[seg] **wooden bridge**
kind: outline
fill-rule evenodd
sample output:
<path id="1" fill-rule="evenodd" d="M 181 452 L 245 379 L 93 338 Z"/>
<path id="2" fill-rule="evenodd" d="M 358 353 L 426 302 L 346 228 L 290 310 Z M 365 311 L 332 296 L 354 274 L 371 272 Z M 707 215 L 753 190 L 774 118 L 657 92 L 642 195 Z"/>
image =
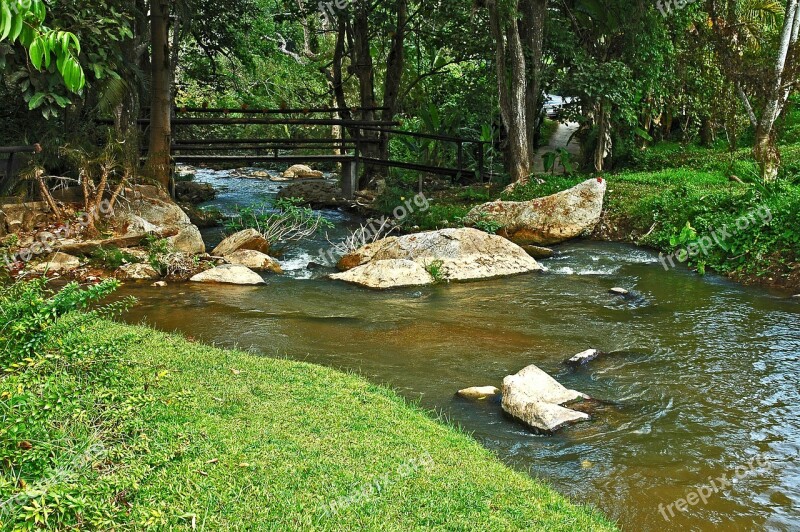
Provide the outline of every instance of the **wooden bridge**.
<path id="1" fill-rule="evenodd" d="M 371 115 L 383 109 L 375 108 L 262 109 L 234 108 L 177 108 L 172 122 L 173 134 L 171 153 L 173 162 L 193 165 L 208 164 L 243 165 L 279 163 L 294 164 L 336 163 L 341 165 L 342 171 L 341 185 L 344 196 L 351 199 L 357 189 L 361 170 L 379 167 L 404 169 L 419 172 L 420 188 L 424 174 L 445 175 L 456 183 L 469 179 L 483 182 L 487 175 L 485 164 L 487 142 L 451 136 L 407 132 L 396 128 L 400 122 L 369 119 L 340 118 L 340 116 Z M 448 166 L 402 161 L 377 157 L 375 145 L 389 142 L 394 138 L 422 139 L 455 148 L 455 166 Z M 212 127 L 216 137 L 220 128 L 249 126 L 299 127 L 305 129 L 338 126 L 342 132 L 341 139 L 331 135 L 320 138 L 272 137 L 242 138 L 238 135 L 233 138 L 205 138 L 202 129 Z M 139 119 L 140 126 L 149 126 L 149 119 Z"/>

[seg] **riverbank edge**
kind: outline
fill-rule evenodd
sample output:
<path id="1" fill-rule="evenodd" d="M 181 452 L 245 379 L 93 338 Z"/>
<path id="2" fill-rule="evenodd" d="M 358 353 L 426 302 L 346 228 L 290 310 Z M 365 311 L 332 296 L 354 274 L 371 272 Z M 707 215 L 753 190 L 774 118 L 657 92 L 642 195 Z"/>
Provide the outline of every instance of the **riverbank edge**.
<path id="1" fill-rule="evenodd" d="M 157 374 L 158 385 L 149 387 L 155 402 L 167 407 L 152 420 L 148 434 L 150 448 L 176 449 L 165 462 L 118 464 L 121 469 L 145 471 L 125 498 L 130 504 L 127 523 L 145 523 L 156 511 L 166 526 L 188 526 L 187 516 L 196 516 L 196 523 L 215 529 L 240 529 L 255 525 L 269 529 L 418 529 L 434 527 L 553 530 L 615 530 L 615 526 L 596 511 L 573 504 L 540 481 L 508 467 L 470 436 L 411 404 L 387 387 L 374 385 L 360 377 L 321 366 L 212 347 L 154 329 L 101 320 L 86 326 L 80 333 L 87 348 L 114 340 L 123 341 L 122 361 L 145 374 Z"/>
<path id="2" fill-rule="evenodd" d="M 641 243 L 640 239 L 649 231 L 651 226 L 646 227 L 642 224 L 635 223 L 634 218 L 629 212 L 623 210 L 611 213 L 608 209 L 604 207 L 600 221 L 588 238 L 592 241 L 629 244 L 643 249 L 661 254 L 669 254 L 670 250 L 664 249 Z M 709 271 L 737 283 L 747 286 L 755 286 L 767 290 L 774 290 L 785 292 L 790 296 L 800 293 L 800 263 L 792 262 L 787 265 L 781 266 L 774 264 L 772 270 L 762 275 L 757 275 L 738 272 L 724 273 L 717 272 L 709 267 Z M 794 271 L 788 276 L 781 271 L 784 267 Z"/>

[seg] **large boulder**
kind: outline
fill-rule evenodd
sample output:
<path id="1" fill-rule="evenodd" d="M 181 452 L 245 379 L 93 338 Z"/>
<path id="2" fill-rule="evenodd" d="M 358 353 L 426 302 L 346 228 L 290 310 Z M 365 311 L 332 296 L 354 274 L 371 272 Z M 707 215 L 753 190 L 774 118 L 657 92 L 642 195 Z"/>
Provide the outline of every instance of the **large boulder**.
<path id="1" fill-rule="evenodd" d="M 581 393 L 573 390 L 567 389 L 546 373 L 534 365 L 530 365 L 516 374 L 505 377 L 502 384 L 502 407 L 508 414 L 535 429 L 546 432 L 553 432 L 566 425 L 590 418 L 587 414 L 566 408 L 560 405 L 589 397 Z"/>
<path id="2" fill-rule="evenodd" d="M 542 270 L 541 266 L 520 247 L 501 237 L 470 228 L 460 228 L 427 232 L 387 238 L 365 246 L 343 257 L 337 266 L 341 270 L 350 270 L 367 264 L 398 259 L 413 262 L 430 274 L 430 280 L 461 281 L 499 277 Z M 411 266 L 402 262 L 380 264 L 382 271 L 389 267 L 400 267 L 409 272 Z M 420 281 L 424 278 L 416 267 L 417 277 Z M 383 272 L 383 279 L 392 278 L 389 273 Z M 344 280 L 351 279 L 336 276 Z M 360 273 L 367 271 L 361 268 Z"/>
<path id="3" fill-rule="evenodd" d="M 251 250 L 258 251 L 265 254 L 269 252 L 270 244 L 256 229 L 244 229 L 226 238 L 212 251 L 212 255 L 218 257 L 225 257 L 239 250 Z"/>
<path id="4" fill-rule="evenodd" d="M 226 264 L 208 270 L 191 277 L 190 282 L 216 283 L 240 285 L 262 285 L 266 283 L 258 274 L 243 266 L 230 264 Z"/>
<path id="5" fill-rule="evenodd" d="M 244 266 L 254 271 L 259 272 L 267 271 L 282 275 L 283 271 L 277 260 L 261 252 L 252 250 L 240 250 L 224 257 L 229 263 Z"/>
<path id="6" fill-rule="evenodd" d="M 323 172 L 313 170 L 308 166 L 297 164 L 299 165 L 294 165 L 281 174 L 283 178 L 294 179 L 313 178 L 318 179 L 323 177 Z"/>
<path id="7" fill-rule="evenodd" d="M 591 232 L 600 220 L 606 188 L 606 181 L 599 178 L 586 181 L 572 188 L 553 195 L 524 202 L 498 201 L 487 203 L 476 207 L 470 211 L 465 219 L 466 225 L 473 225 L 481 221 L 490 221 L 503 225 L 498 234 L 518 244 L 529 245 L 550 245 L 563 242 Z"/>
<path id="8" fill-rule="evenodd" d="M 390 259 L 386 260 L 376 260 L 341 273 L 330 275 L 332 279 L 339 280 L 371 288 L 382 289 L 427 285 L 435 283 L 434 277 L 420 264 L 411 260 L 403 259 Z"/>
<path id="9" fill-rule="evenodd" d="M 148 185 L 138 185 L 126 190 L 127 202 L 119 202 L 114 216 L 118 225 L 124 225 L 128 235 L 133 235 L 145 233 L 160 233 L 175 234 L 168 238 L 172 247 L 177 251 L 193 254 L 205 253 L 205 245 L 199 230 L 190 220 L 184 211 L 160 187 Z"/>
<path id="10" fill-rule="evenodd" d="M 303 204 L 313 207 L 331 207 L 348 206 L 352 203 L 345 198 L 340 187 L 337 183 L 319 180 L 320 181 L 298 181 L 290 184 L 278 192 L 278 198 L 299 198 L 303 200 Z"/>

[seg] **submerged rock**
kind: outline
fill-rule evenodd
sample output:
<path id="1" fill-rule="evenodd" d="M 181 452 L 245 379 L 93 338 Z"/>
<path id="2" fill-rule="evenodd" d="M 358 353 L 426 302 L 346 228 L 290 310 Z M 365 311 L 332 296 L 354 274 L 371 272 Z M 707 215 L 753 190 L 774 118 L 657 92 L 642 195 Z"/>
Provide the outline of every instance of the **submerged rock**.
<path id="1" fill-rule="evenodd" d="M 241 285 L 261 285 L 266 284 L 259 274 L 243 266 L 229 264 L 216 267 L 193 276 L 189 281 L 194 282 L 215 283 Z"/>
<path id="2" fill-rule="evenodd" d="M 123 280 L 151 280 L 158 279 L 161 275 L 150 264 L 138 263 L 133 264 L 126 264 L 117 269 L 117 277 Z"/>
<path id="3" fill-rule="evenodd" d="M 586 364 L 602 355 L 600 351 L 596 349 L 588 349 L 588 350 L 581 352 L 566 360 L 565 364 L 572 366 L 578 366 Z"/>
<path id="4" fill-rule="evenodd" d="M 560 405 L 589 397 L 574 390 L 567 389 L 546 373 L 534 365 L 530 365 L 514 375 L 510 375 L 504 378 L 502 386 L 502 409 L 516 419 L 535 429 L 546 432 L 552 432 L 568 424 L 588 419 L 587 414 L 566 408 Z"/>
<path id="5" fill-rule="evenodd" d="M 467 225 L 473 225 L 481 220 L 495 222 L 503 226 L 497 233 L 518 244 L 549 245 L 563 242 L 591 232 L 600 220 L 607 183 L 602 179 L 591 179 L 565 191 L 553 195 L 524 202 L 498 201 L 483 204 L 472 209 L 464 220 Z"/>
<path id="6" fill-rule="evenodd" d="M 359 269 L 346 276 L 338 275 L 333 278 L 356 282 L 367 272 L 380 271 L 388 289 L 392 276 L 402 280 L 410 272 L 414 271 L 415 284 L 430 284 L 438 280 L 447 281 L 464 281 L 512 275 L 542 270 L 541 266 L 520 247 L 501 237 L 470 228 L 436 230 L 434 231 L 386 238 L 360 248 L 342 258 L 336 266 L 341 270 Z M 371 270 L 363 269 L 364 265 L 382 262 L 378 267 Z M 392 273 L 391 268 L 402 268 L 400 272 Z M 415 262 L 418 267 L 412 267 L 407 261 Z M 421 271 L 428 273 L 427 278 Z M 404 284 L 392 286 L 409 286 Z M 428 283 L 422 283 L 426 278 Z"/>
<path id="7" fill-rule="evenodd" d="M 218 257 L 224 257 L 232 254 L 240 250 L 249 250 L 258 251 L 265 254 L 269 252 L 270 246 L 269 242 L 255 229 L 245 229 L 234 234 L 226 238 L 213 250 L 211 254 Z"/>
<path id="8" fill-rule="evenodd" d="M 283 178 L 295 179 L 304 178 L 323 178 L 323 172 L 314 170 L 307 165 L 294 165 L 281 174 Z"/>
<path id="9" fill-rule="evenodd" d="M 346 199 L 343 194 L 340 186 L 336 183 L 321 180 L 319 181 L 302 181 L 292 183 L 279 191 L 278 198 L 301 198 L 304 204 L 315 208 L 349 206 L 352 202 Z"/>
<path id="10" fill-rule="evenodd" d="M 335 280 L 339 280 L 371 288 L 382 289 L 427 285 L 435 283 L 433 276 L 419 264 L 413 261 L 404 259 L 389 259 L 385 260 L 379 260 L 362 265 L 342 273 L 333 274 L 329 277 Z"/>
<path id="11" fill-rule="evenodd" d="M 183 202 L 195 205 L 214 199 L 218 192 L 209 184 L 190 181 L 176 182 L 175 189 L 175 194 L 177 202 Z"/>
<path id="12" fill-rule="evenodd" d="M 497 395 L 501 392 L 496 386 L 484 386 L 480 387 L 471 387 L 457 391 L 457 395 L 467 399 L 475 399 L 480 400 Z"/>
<path id="13" fill-rule="evenodd" d="M 532 245 L 520 245 L 529 255 L 535 259 L 541 259 L 550 258 L 554 256 L 554 251 L 550 248 Z"/>
<path id="14" fill-rule="evenodd" d="M 50 259 L 33 267 L 33 271 L 37 273 L 65 273 L 73 271 L 80 267 L 80 261 L 77 257 L 61 252 L 56 252 Z"/>
<path id="15" fill-rule="evenodd" d="M 267 271 L 282 275 L 283 271 L 278 261 L 266 254 L 253 250 L 246 249 L 237 251 L 224 257 L 226 260 L 232 264 L 244 266 L 257 272 L 262 271 Z"/>

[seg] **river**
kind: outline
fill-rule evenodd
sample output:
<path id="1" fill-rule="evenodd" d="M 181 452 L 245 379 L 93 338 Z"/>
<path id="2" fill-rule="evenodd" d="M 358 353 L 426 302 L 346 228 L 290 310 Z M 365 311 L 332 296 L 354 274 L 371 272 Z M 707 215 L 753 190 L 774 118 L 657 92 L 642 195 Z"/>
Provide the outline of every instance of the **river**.
<path id="1" fill-rule="evenodd" d="M 131 285 L 123 289 L 141 300 L 126 318 L 221 346 L 242 348 L 260 356 L 285 357 L 356 372 L 375 383 L 385 384 L 458 425 L 511 466 L 543 480 L 576 502 L 594 505 L 627 530 L 798 530 L 800 517 L 800 397 L 800 301 L 782 294 L 744 287 L 712 275 L 702 277 L 686 270 L 665 271 L 654 253 L 627 245 L 578 241 L 557 247 L 557 257 L 541 261 L 547 272 L 481 282 L 377 292 L 327 280 L 324 271 L 305 268 L 329 243 L 321 236 L 288 251 L 281 259 L 288 274 L 266 276 L 267 286 L 247 287 L 177 284 L 162 289 Z M 550 436 L 536 435 L 503 415 L 497 401 L 467 401 L 453 395 L 460 387 L 500 384 L 504 376 L 534 363 L 565 385 L 605 401 L 591 419 Z M 226 178 L 227 173 L 199 169 L 197 179 L 223 190 L 212 204 L 225 211 L 272 196 L 280 185 L 265 181 Z M 576 371 L 563 366 L 563 360 L 590 347 L 611 353 Z M 335 211 L 323 211 L 338 227 L 328 236 L 333 242 L 358 222 L 350 215 Z M 634 291 L 633 297 L 619 298 L 607 292 L 617 285 Z M 684 512 L 676 511 L 675 501 L 697 493 Z M 205 233 L 208 241 L 220 238 L 213 232 Z"/>

